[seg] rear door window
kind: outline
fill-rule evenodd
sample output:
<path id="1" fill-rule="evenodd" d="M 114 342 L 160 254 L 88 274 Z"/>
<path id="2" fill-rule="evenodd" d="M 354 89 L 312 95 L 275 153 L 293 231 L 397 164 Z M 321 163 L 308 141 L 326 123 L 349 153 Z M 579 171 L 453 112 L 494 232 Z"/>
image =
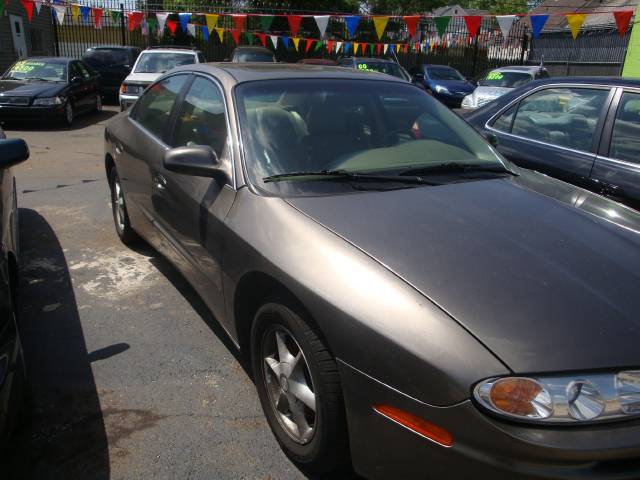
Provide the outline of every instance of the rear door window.
<path id="1" fill-rule="evenodd" d="M 609 156 L 611 158 L 628 161 L 633 163 L 640 164 L 640 93 L 625 92 L 622 97 L 617 111 L 611 137 Z"/>
<path id="2" fill-rule="evenodd" d="M 188 79 L 188 75 L 175 75 L 154 84 L 145 91 L 136 104 L 134 112 L 132 112 L 132 116 L 138 123 L 155 136 L 162 139 L 169 121 L 174 104 L 182 89 Z"/>

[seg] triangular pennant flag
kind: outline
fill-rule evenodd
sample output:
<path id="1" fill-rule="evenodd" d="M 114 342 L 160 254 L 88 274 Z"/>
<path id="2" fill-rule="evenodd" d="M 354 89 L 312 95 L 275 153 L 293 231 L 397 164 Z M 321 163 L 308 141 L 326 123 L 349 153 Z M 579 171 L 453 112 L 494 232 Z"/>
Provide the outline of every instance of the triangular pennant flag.
<path id="1" fill-rule="evenodd" d="M 262 33 L 256 33 L 263 47 L 266 47 L 266 34 Z"/>
<path id="2" fill-rule="evenodd" d="M 174 20 L 171 20 L 167 19 L 166 21 L 166 25 L 167 27 L 170 31 L 172 35 L 175 35 L 176 30 L 178 25 L 178 21 Z"/>
<path id="3" fill-rule="evenodd" d="M 274 49 L 277 49 L 278 45 L 278 36 L 276 35 L 271 35 L 269 36 L 273 45 Z"/>
<path id="4" fill-rule="evenodd" d="M 403 19 L 406 25 L 411 38 L 412 38 L 416 35 L 417 27 L 421 17 L 419 16 L 404 16 Z"/>
<path id="5" fill-rule="evenodd" d="M 384 44 L 384 47 L 383 52 L 386 56 L 386 54 L 388 50 L 389 46 L 388 44 Z"/>
<path id="6" fill-rule="evenodd" d="M 244 30 L 245 23 L 247 16 L 248 15 L 242 14 L 232 14 L 232 19 L 236 29 L 237 30 L 239 31 Z"/>
<path id="7" fill-rule="evenodd" d="M 79 5 L 73 4 L 71 6 L 72 16 L 73 20 L 76 21 L 77 21 L 80 14 L 80 9 Z"/>
<path id="8" fill-rule="evenodd" d="M 285 48 L 286 49 L 290 48 L 289 47 L 289 37 L 285 36 L 282 36 L 280 37 Z"/>
<path id="9" fill-rule="evenodd" d="M 240 43 L 240 35 L 241 31 L 238 29 L 231 29 L 230 32 L 233 39 L 236 45 L 239 45 Z"/>
<path id="10" fill-rule="evenodd" d="M 407 44 L 403 44 L 401 48 L 402 48 L 402 52 L 404 53 L 408 53 L 408 51 L 409 45 Z"/>
<path id="11" fill-rule="evenodd" d="M 314 51 L 321 51 L 323 47 L 323 42 L 321 41 L 316 41 L 316 45 L 315 46 Z"/>
<path id="12" fill-rule="evenodd" d="M 287 19 L 290 29 L 292 37 L 296 37 L 303 17 L 299 15 L 287 15 Z"/>
<path id="13" fill-rule="evenodd" d="M 343 16 L 344 20 L 347 26 L 348 31 L 350 37 L 354 37 L 358 26 L 360 22 L 361 18 L 360 16 Z"/>
<path id="14" fill-rule="evenodd" d="M 294 49 L 297 50 L 299 50 L 299 43 L 300 39 L 296 37 L 293 37 L 292 40 L 294 45 Z"/>
<path id="15" fill-rule="evenodd" d="M 150 17 L 146 19 L 149 29 L 150 33 L 152 33 L 152 34 L 157 31 L 157 18 L 153 17 Z"/>
<path id="16" fill-rule="evenodd" d="M 136 29 L 141 23 L 144 15 L 143 12 L 129 12 L 128 15 L 129 26 L 129 31 L 132 31 Z"/>
<path id="17" fill-rule="evenodd" d="M 380 56 L 382 47 L 382 44 L 378 43 L 377 45 L 376 43 L 376 55 L 379 56 Z"/>
<path id="18" fill-rule="evenodd" d="M 575 41 L 580 31 L 581 27 L 584 22 L 586 18 L 586 14 L 580 13 L 575 13 L 573 14 L 566 14 L 567 22 L 571 30 L 572 36 Z"/>
<path id="19" fill-rule="evenodd" d="M 476 36 L 481 24 L 482 18 L 483 17 L 475 15 L 476 16 L 463 16 L 470 38 L 472 39 Z"/>
<path id="20" fill-rule="evenodd" d="M 42 1 L 40 0 L 35 0 L 34 3 L 36 9 L 36 13 L 39 14 L 42 5 Z"/>
<path id="21" fill-rule="evenodd" d="M 103 9 L 101 8 L 93 8 L 93 12 L 94 24 L 96 29 L 100 29 L 101 27 L 101 22 L 103 14 Z"/>
<path id="22" fill-rule="evenodd" d="M 504 39 L 508 38 L 513 25 L 518 16 L 514 15 L 499 15 L 495 17 L 497 21 Z"/>
<path id="23" fill-rule="evenodd" d="M 208 42 L 209 38 L 209 30 L 207 26 L 205 25 L 201 25 L 203 26 L 200 26 L 201 33 L 203 37 L 204 41 Z"/>
<path id="24" fill-rule="evenodd" d="M 267 33 L 270 29 L 274 19 L 274 15 L 261 15 L 260 18 L 260 22 L 261 30 Z M 278 44 L 277 43 L 277 39 L 276 42 L 274 45 Z"/>
<path id="25" fill-rule="evenodd" d="M 305 53 L 308 53 L 310 49 L 313 44 L 313 40 L 308 39 L 306 40 Z"/>
<path id="26" fill-rule="evenodd" d="M 32 21 L 34 5 L 32 0 L 21 0 L 22 5 L 27 13 L 27 17 L 30 24 Z"/>
<path id="27" fill-rule="evenodd" d="M 358 51 L 360 44 L 361 43 L 354 42 L 354 47 L 353 54 L 356 55 Z"/>
<path id="28" fill-rule="evenodd" d="M 57 20 L 59 25 L 63 25 L 66 9 L 67 8 L 63 5 L 53 5 L 53 11 Z"/>
<path id="29" fill-rule="evenodd" d="M 345 42 L 344 45 L 344 54 L 347 55 L 349 54 L 350 46 L 351 48 L 351 43 L 349 42 Z"/>
<path id="30" fill-rule="evenodd" d="M 323 15 L 319 16 L 314 16 L 315 21 L 320 33 L 320 37 L 321 39 L 325 37 L 326 31 L 330 17 L 329 15 Z"/>
<path id="31" fill-rule="evenodd" d="M 381 39 L 383 35 L 389 20 L 389 16 L 374 16 L 373 19 L 374 25 L 378 39 L 379 40 Z"/>
<path id="32" fill-rule="evenodd" d="M 338 41 L 336 42 L 335 43 L 336 47 L 335 49 L 336 53 L 338 53 L 342 47 L 343 42 L 339 41 Z"/>
<path id="33" fill-rule="evenodd" d="M 145 37 L 149 36 L 149 29 L 148 24 L 146 18 L 143 18 L 142 22 L 141 20 L 141 30 L 142 36 L 146 36 Z"/>
<path id="34" fill-rule="evenodd" d="M 225 42 L 224 41 L 224 31 L 226 31 L 222 28 L 215 28 L 215 30 L 221 43 Z"/>
<path id="35" fill-rule="evenodd" d="M 89 22 L 89 16 L 91 11 L 91 7 L 87 6 L 82 6 L 80 7 L 81 15 L 82 17 L 84 22 L 87 23 Z"/>
<path id="36" fill-rule="evenodd" d="M 187 34 L 195 38 L 196 31 L 195 29 L 195 25 L 192 23 L 188 23 L 187 26 Z"/>
<path id="37" fill-rule="evenodd" d="M 179 13 L 178 14 L 179 20 L 183 33 L 187 33 L 189 21 L 190 21 L 192 14 L 187 12 L 181 12 Z"/>
<path id="38" fill-rule="evenodd" d="M 451 18 L 450 16 L 444 16 L 440 17 L 435 17 L 434 20 L 438 34 L 441 38 L 443 37 L 448 26 L 450 22 Z"/>
<path id="39" fill-rule="evenodd" d="M 549 17 L 549 15 L 530 15 L 530 19 L 532 30 L 532 36 L 534 39 L 538 38 L 545 24 Z"/>
<path id="40" fill-rule="evenodd" d="M 633 15 L 633 10 L 627 10 L 623 11 L 617 11 L 613 12 L 614 18 L 617 26 L 618 32 L 621 38 L 625 35 L 628 29 L 631 18 Z"/>
<path id="41" fill-rule="evenodd" d="M 205 14 L 205 17 L 206 25 L 208 29 L 208 33 L 211 33 L 217 24 L 219 16 L 220 15 L 212 14 Z"/>
<path id="42" fill-rule="evenodd" d="M 121 12 L 118 10 L 111 10 L 111 17 L 113 22 L 115 23 L 119 23 L 121 16 Z"/>
<path id="43" fill-rule="evenodd" d="M 253 45 L 254 35 L 254 34 L 249 32 L 245 32 L 245 35 L 249 44 L 249 45 Z"/>
<path id="44" fill-rule="evenodd" d="M 158 22 L 158 27 L 161 33 L 164 30 L 169 13 L 165 12 L 159 12 L 155 14 Z"/>
<path id="45" fill-rule="evenodd" d="M 327 49 L 329 53 L 332 53 L 333 49 L 334 41 L 330 40 L 328 40 L 327 43 Z"/>

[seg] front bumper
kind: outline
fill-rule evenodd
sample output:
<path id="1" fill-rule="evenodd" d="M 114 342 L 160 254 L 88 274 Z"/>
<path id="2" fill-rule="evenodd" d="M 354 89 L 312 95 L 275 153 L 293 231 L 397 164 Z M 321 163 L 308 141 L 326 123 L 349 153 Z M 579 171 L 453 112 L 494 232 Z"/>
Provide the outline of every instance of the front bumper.
<path id="1" fill-rule="evenodd" d="M 434 91 L 432 95 L 446 105 L 453 108 L 460 108 L 463 98 L 468 94 L 440 94 Z"/>
<path id="2" fill-rule="evenodd" d="M 120 94 L 119 99 L 120 107 L 122 111 L 126 110 L 130 107 L 136 102 L 139 97 L 139 95 L 124 94 Z"/>
<path id="3" fill-rule="evenodd" d="M 339 362 L 347 412 L 351 451 L 354 467 L 358 473 L 368 478 L 441 478 L 452 479 L 485 478 L 510 480 L 533 479 L 575 479 L 579 478 L 616 480 L 640 478 L 640 420 L 579 427 L 540 427 L 500 421 L 485 415 L 469 400 L 449 407 L 430 406 L 394 390 L 346 364 Z M 429 421 L 449 431 L 453 437 L 453 445 L 447 448 L 426 439 L 384 417 L 372 409 L 373 404 L 384 404 L 396 407 Z"/>
<path id="4" fill-rule="evenodd" d="M 28 106 L 10 106 L 0 105 L 0 121 L 33 120 L 50 120 L 52 116 L 63 116 L 65 112 L 64 105 L 44 106 L 40 107 Z"/>

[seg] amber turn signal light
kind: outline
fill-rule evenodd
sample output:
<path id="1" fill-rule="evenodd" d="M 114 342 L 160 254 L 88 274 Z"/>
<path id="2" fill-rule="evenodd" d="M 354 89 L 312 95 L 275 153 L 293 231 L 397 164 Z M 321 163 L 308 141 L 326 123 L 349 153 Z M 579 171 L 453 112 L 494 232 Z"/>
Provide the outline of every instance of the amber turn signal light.
<path id="1" fill-rule="evenodd" d="M 395 422 L 419 435 L 445 447 L 451 447 L 453 443 L 453 437 L 448 431 L 426 420 L 392 406 L 384 405 L 374 405 L 373 408 L 379 414 Z"/>

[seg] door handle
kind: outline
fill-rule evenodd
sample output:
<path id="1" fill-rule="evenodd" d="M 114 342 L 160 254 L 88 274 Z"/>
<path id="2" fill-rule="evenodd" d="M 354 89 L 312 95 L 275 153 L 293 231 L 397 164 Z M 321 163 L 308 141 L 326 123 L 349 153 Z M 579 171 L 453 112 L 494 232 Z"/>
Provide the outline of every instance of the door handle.
<path id="1" fill-rule="evenodd" d="M 120 145 L 116 145 L 115 148 L 115 152 L 117 155 L 121 155 L 123 152 L 123 150 L 121 146 Z"/>
<path id="2" fill-rule="evenodd" d="M 160 192 L 165 190 L 167 184 L 166 180 L 163 176 L 158 174 L 154 178 L 154 187 Z"/>

